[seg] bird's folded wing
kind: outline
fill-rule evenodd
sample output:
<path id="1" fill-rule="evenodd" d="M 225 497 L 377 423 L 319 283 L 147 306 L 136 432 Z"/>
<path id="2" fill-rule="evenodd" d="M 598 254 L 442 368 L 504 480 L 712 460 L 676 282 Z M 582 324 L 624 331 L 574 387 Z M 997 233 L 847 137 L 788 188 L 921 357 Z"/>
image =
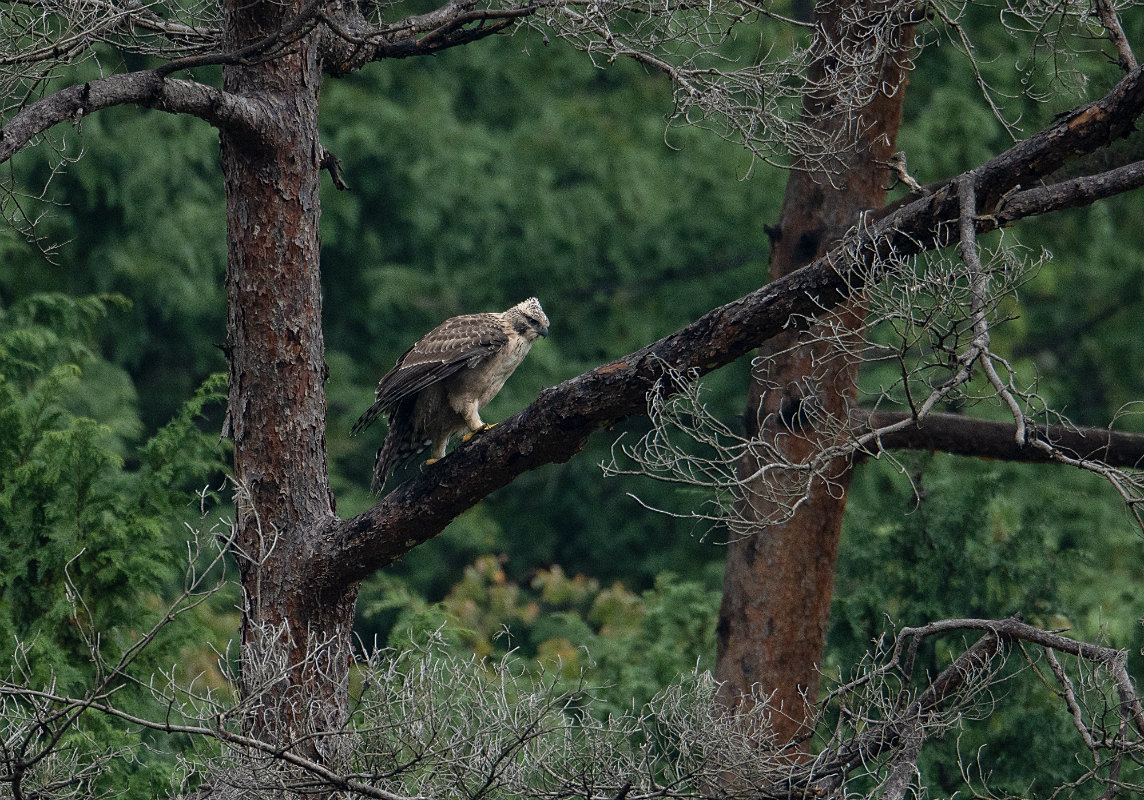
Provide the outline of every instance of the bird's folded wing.
<path id="1" fill-rule="evenodd" d="M 396 365 L 378 383 L 376 405 L 388 408 L 468 366 L 472 366 L 506 345 L 509 340 L 497 313 L 466 315 L 450 319 L 426 335 L 401 356 Z"/>

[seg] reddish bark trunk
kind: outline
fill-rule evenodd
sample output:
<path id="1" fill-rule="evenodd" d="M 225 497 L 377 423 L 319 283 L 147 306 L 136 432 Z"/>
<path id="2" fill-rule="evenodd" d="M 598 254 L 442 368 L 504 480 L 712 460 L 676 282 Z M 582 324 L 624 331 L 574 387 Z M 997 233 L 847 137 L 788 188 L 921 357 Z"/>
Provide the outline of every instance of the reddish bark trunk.
<path id="1" fill-rule="evenodd" d="M 718 630 L 717 676 L 724 684 L 722 699 L 733 706 L 751 689 L 770 695 L 777 737 L 784 742 L 796 737 L 804 719 L 806 700 L 813 701 L 828 621 L 834 569 L 850 473 L 849 464 L 837 461 L 828 468 L 829 481 L 816 479 L 805 502 L 782 524 L 760 525 L 757 533 L 729 544 Z M 813 169 L 792 172 L 772 246 L 770 276 L 775 281 L 825 254 L 859 219 L 861 212 L 883 205 L 890 177 L 885 166 L 892 156 L 905 92 L 905 64 L 912 42 L 912 27 L 901 29 L 899 44 L 880 62 L 879 87 L 896 87 L 889 93 L 880 90 L 863 110 L 857 123 L 838 111 L 832 97 L 809 98 L 803 110 L 804 121 L 821 131 L 823 141 L 848 128 L 845 140 L 857 142 L 857 151 L 847 158 L 843 170 L 829 174 Z M 780 447 L 798 461 L 825 444 L 800 411 L 806 402 L 817 406 L 815 412 L 845 417 L 855 394 L 856 367 L 835 344 L 817 339 L 818 333 L 788 330 L 759 350 L 759 356 L 770 357 L 766 375 L 754 374 L 746 414 L 751 434 Z M 739 505 L 746 519 L 769 520 L 783 511 L 748 484 L 751 499 Z M 837 5 L 820 8 L 817 19 L 835 42 L 849 37 L 838 22 L 844 10 Z M 841 331 L 858 331 L 864 318 L 860 306 L 851 304 L 833 312 Z M 754 475 L 759 465 L 747 457 L 741 465 L 740 475 Z M 817 61 L 816 77 L 820 79 L 829 66 L 829 53 Z M 876 16 L 882 3 L 861 4 L 863 13 Z"/>
<path id="2" fill-rule="evenodd" d="M 307 36 L 278 58 L 224 69 L 224 89 L 259 106 L 263 125 L 258 139 L 221 132 L 222 156 L 227 201 L 228 287 L 229 424 L 234 442 L 238 508 L 235 551 L 244 592 L 242 631 L 242 693 L 260 703 L 251 718 L 252 731 L 257 737 L 284 743 L 310 732 L 338 730 L 347 718 L 349 654 L 356 587 L 343 585 L 317 595 L 310 561 L 317 538 L 334 522 L 326 465 L 324 372 L 319 261 L 319 181 L 318 96 L 322 78 L 315 41 Z M 227 45 L 234 49 L 279 30 L 299 9 L 273 2 L 235 1 L 227 4 Z M 310 739 L 302 752 L 314 758 L 323 748 Z"/>

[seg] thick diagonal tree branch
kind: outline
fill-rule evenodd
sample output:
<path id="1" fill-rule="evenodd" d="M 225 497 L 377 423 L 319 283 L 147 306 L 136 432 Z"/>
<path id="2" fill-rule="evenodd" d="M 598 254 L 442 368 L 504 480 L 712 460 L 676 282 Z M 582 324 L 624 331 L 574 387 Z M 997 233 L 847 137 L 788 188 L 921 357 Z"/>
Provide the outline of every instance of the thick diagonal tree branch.
<path id="1" fill-rule="evenodd" d="M 184 113 L 203 119 L 212 125 L 255 137 L 259 136 L 261 113 L 256 103 L 191 80 L 170 78 L 157 69 L 115 75 L 68 87 L 50 94 L 13 115 L 0 131 L 0 164 L 5 162 L 39 136 L 58 124 L 69 122 L 77 123 L 87 114 L 114 106 L 132 104 L 173 113 Z"/>
<path id="2" fill-rule="evenodd" d="M 627 417 L 645 413 L 647 391 L 675 373 L 698 377 L 737 359 L 792 324 L 839 303 L 879 276 L 879 266 L 890 258 L 902 258 L 957 241 L 958 197 L 953 188 L 960 175 L 859 231 L 822 258 L 739 299 L 718 308 L 693 323 L 637 351 L 545 391 L 532 405 L 428 468 L 420 476 L 398 487 L 371 509 L 350 520 L 331 522 L 315 549 L 311 565 L 319 585 L 334 591 L 346 582 L 360 580 L 440 532 L 454 518 L 525 471 L 572 458 L 592 433 Z M 1072 111 L 1052 125 L 974 170 L 979 232 L 994 230 L 1001 222 L 992 213 L 1003 197 L 1048 175 L 1075 156 L 1098 149 L 1128 134 L 1144 110 L 1144 70 L 1138 68 L 1123 79 L 1106 97 Z M 1053 210 L 1048 204 L 1032 204 L 1038 214 Z M 1006 222 L 1015 221 L 1013 206 L 1006 205 Z"/>

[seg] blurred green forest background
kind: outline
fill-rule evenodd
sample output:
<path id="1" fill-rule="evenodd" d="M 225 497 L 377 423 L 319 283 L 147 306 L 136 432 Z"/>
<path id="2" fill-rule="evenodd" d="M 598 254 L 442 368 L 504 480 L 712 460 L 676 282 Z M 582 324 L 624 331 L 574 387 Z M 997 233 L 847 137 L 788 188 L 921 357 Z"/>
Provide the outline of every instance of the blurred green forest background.
<path id="1" fill-rule="evenodd" d="M 551 337 L 539 343 L 484 416 L 492 422 L 512 414 L 548 387 L 651 341 L 767 281 L 768 225 L 777 221 L 786 176 L 705 130 L 667 125 L 672 105 L 667 79 L 622 62 L 597 70 L 584 55 L 530 34 L 497 38 L 428 58 L 378 64 L 324 88 L 323 144 L 342 161 L 350 193 L 324 185 L 322 223 L 330 469 L 342 517 L 367 509 L 370 468 L 382 429 L 350 439 L 349 426 L 371 402 L 376 381 L 411 342 L 449 315 L 503 308 L 535 294 L 551 317 Z M 216 134 L 201 120 L 111 108 L 63 134 L 79 160 L 51 179 L 37 232 L 56 248 L 46 256 L 13 229 L 0 230 L 0 628 L 5 642 L 39 637 L 31 669 L 57 669 L 65 682 L 85 680 L 82 640 L 65 587 L 70 579 L 112 641 L 143 624 L 181 584 L 188 525 L 209 527 L 226 514 L 228 450 L 221 440 L 225 325 L 224 205 Z M 456 521 L 445 533 L 370 581 L 358 607 L 362 642 L 399 644 L 443 626 L 456 648 L 557 662 L 570 676 L 587 667 L 617 707 L 644 700 L 683 670 L 712 667 L 723 558 L 719 532 L 646 510 L 629 495 L 683 511 L 705 500 L 633 478 L 603 478 L 599 467 L 618 436 L 639 436 L 637 420 L 596 438 L 575 460 L 527 474 Z M 827 674 L 849 669 L 883 630 L 945 617 L 1023 614 L 1032 621 L 1128 649 L 1140 669 L 1142 543 L 1113 491 L 1097 479 L 1057 468 L 917 455 L 903 456 L 904 471 L 880 461 L 859 466 L 840 556 Z M 1131 195 L 1022 225 L 1006 234 L 1054 255 L 1020 292 L 1019 318 L 995 332 L 997 348 L 1038 381 L 1046 401 L 1078 423 L 1102 425 L 1144 392 L 1144 202 Z M 927 50 L 911 80 L 899 145 L 922 184 L 973 166 L 1012 142 L 982 101 L 964 56 L 948 47 Z M 216 670 L 207 642 L 222 650 L 236 629 L 235 596 L 223 593 L 156 648 L 140 670 L 174 663 L 188 675 Z M 731 425 L 742 414 L 750 364 L 740 362 L 706 381 L 711 407 Z M 981 23 L 977 36 L 989 46 L 988 78 L 995 87 L 1016 87 L 1018 44 L 994 23 Z M 51 174 L 36 151 L 15 160 L 13 180 L 34 195 Z M 1045 106 L 1014 101 L 1027 132 L 1076 101 L 1066 95 Z"/>

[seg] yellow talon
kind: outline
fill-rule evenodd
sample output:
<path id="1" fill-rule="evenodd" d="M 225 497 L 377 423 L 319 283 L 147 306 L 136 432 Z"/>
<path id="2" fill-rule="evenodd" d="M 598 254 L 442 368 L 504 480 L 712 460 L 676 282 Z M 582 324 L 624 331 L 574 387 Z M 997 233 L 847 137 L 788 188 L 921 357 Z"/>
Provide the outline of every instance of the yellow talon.
<path id="1" fill-rule="evenodd" d="M 496 423 L 485 424 L 480 428 L 465 434 L 462 437 L 462 442 L 466 443 L 474 436 L 478 433 L 485 431 L 494 427 Z"/>
<path id="2" fill-rule="evenodd" d="M 429 458 L 424 462 L 426 466 L 431 465 L 439 461 L 441 459 L 435 458 Z"/>

